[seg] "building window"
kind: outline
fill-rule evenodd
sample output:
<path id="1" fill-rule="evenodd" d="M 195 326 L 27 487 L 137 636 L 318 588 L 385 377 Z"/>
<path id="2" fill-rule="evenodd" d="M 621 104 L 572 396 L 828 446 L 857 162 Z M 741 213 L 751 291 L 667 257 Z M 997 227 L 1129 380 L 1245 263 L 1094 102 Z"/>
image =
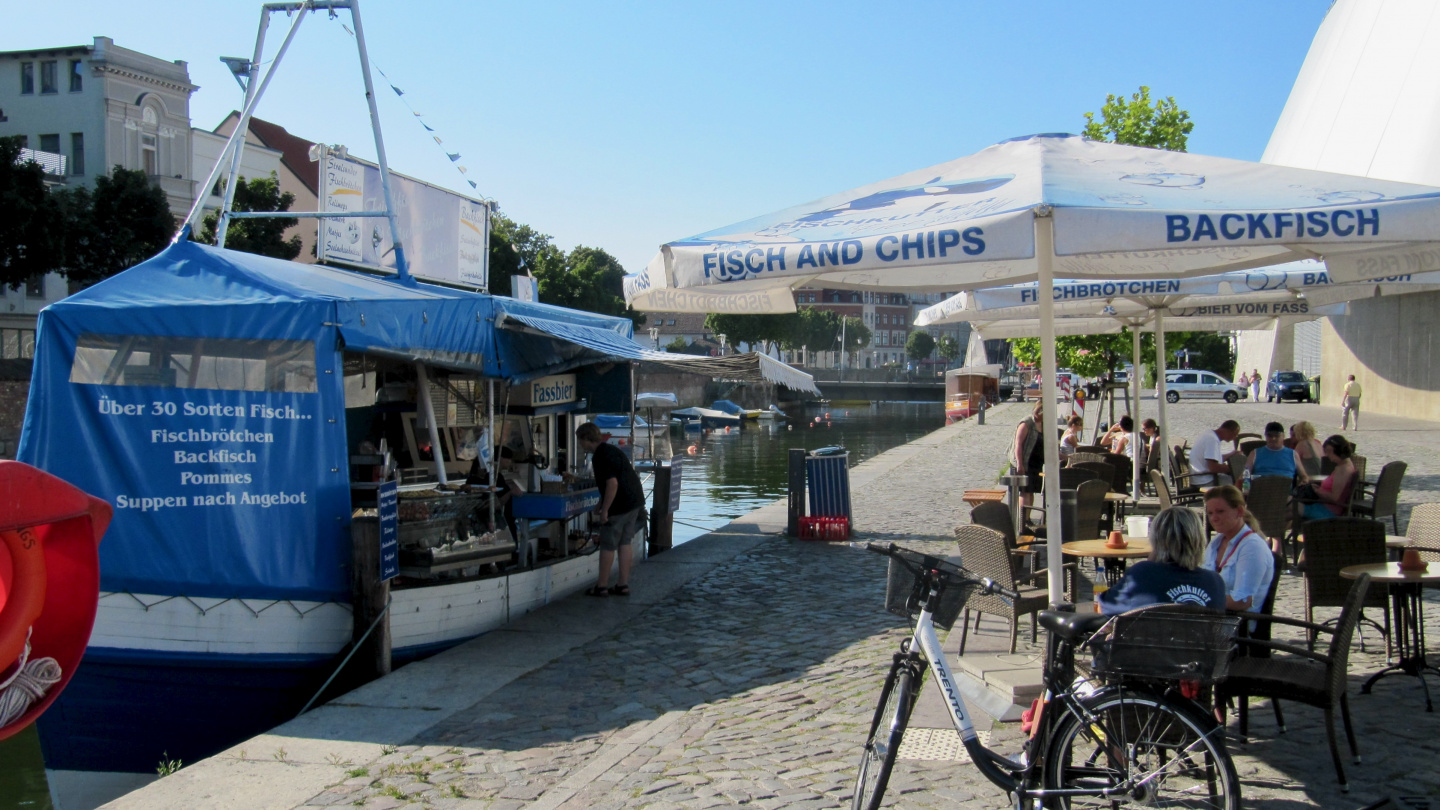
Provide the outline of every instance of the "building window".
<path id="1" fill-rule="evenodd" d="M 69 92 L 78 92 L 82 91 L 83 85 L 83 70 L 81 60 L 69 60 Z"/>
<path id="2" fill-rule="evenodd" d="M 44 134 L 40 135 L 40 151 L 60 155 L 60 137 L 57 132 L 56 134 Z"/>
<path id="3" fill-rule="evenodd" d="M 158 149 L 156 136 L 147 134 L 141 134 L 141 159 L 143 172 L 147 175 L 153 176 L 158 174 Z"/>
<path id="4" fill-rule="evenodd" d="M 25 293 L 28 298 L 45 298 L 45 277 L 44 273 L 36 273 L 25 280 Z"/>
<path id="5" fill-rule="evenodd" d="M 41 94 L 53 94 L 58 92 L 57 76 L 58 66 L 56 60 L 49 60 L 40 62 Z"/>
<path id="6" fill-rule="evenodd" d="M 35 83 L 34 62 L 20 62 L 20 94 L 25 95 L 35 94 Z"/>
<path id="7" fill-rule="evenodd" d="M 71 157 L 70 174 L 80 176 L 85 174 L 85 164 L 84 141 L 83 133 L 76 132 L 71 134 Z"/>

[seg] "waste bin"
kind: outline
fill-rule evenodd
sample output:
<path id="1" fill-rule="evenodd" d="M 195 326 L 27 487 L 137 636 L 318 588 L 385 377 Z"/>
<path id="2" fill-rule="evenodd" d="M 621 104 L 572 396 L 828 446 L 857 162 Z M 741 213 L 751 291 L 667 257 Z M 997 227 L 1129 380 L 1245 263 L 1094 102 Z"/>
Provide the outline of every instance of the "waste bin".
<path id="1" fill-rule="evenodd" d="M 848 471 L 848 452 L 842 447 L 829 447 L 812 451 L 806 455 L 806 473 L 809 496 L 809 513 L 812 518 L 845 518 L 847 529 L 851 516 L 851 500 Z"/>

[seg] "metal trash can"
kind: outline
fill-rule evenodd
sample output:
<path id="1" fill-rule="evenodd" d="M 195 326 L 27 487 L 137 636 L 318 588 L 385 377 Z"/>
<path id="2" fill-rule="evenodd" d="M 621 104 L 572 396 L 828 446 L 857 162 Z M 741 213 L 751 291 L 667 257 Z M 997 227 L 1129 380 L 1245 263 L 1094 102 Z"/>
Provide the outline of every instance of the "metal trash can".
<path id="1" fill-rule="evenodd" d="M 851 498 L 848 471 L 848 452 L 842 447 L 819 448 L 807 454 L 805 460 L 809 499 L 809 514 L 815 517 L 836 517 L 851 518 Z"/>

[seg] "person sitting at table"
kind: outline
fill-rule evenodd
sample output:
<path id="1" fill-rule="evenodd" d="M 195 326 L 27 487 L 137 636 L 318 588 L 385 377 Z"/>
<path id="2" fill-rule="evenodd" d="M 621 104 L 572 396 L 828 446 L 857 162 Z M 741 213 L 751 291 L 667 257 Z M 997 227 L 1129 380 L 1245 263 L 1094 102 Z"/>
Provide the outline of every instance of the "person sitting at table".
<path id="1" fill-rule="evenodd" d="M 1110 452 L 1133 458 L 1135 440 L 1133 419 L 1128 414 L 1122 416 L 1117 424 L 1111 426 L 1098 443 L 1102 446 L 1108 448 Z"/>
<path id="2" fill-rule="evenodd" d="M 1152 453 L 1157 452 L 1159 448 L 1160 438 L 1158 423 L 1152 418 L 1147 418 L 1142 421 L 1141 429 L 1140 448 L 1141 454 L 1140 461 L 1143 468 L 1148 467 Z"/>
<path id="3" fill-rule="evenodd" d="M 1189 604 L 1219 610 L 1226 605 L 1226 587 L 1221 575 L 1200 567 L 1205 555 L 1204 526 L 1198 514 L 1189 508 L 1181 506 L 1164 509 L 1150 521 L 1151 552 L 1148 560 L 1134 564 L 1115 585 L 1096 597 L 1099 613 L 1113 614 L 1161 603 Z"/>
<path id="4" fill-rule="evenodd" d="M 1059 449 L 1061 463 L 1067 462 L 1071 456 L 1075 453 L 1080 441 L 1083 430 L 1083 418 L 1077 414 L 1071 416 L 1067 422 L 1067 427 L 1060 440 Z"/>
<path id="5" fill-rule="evenodd" d="M 1216 535 L 1207 547 L 1203 567 L 1220 575 L 1226 587 L 1225 608 L 1259 613 L 1274 573 L 1274 561 L 1270 544 L 1260 531 L 1258 521 L 1247 509 L 1243 494 L 1234 486 L 1222 484 L 1205 493 L 1205 514 Z"/>
<path id="6" fill-rule="evenodd" d="M 1297 497 L 1296 502 L 1300 509 L 1301 519 L 1307 521 L 1333 518 L 1341 515 L 1349 503 L 1357 478 L 1355 465 L 1352 459 L 1354 447 L 1345 437 L 1335 434 L 1326 439 L 1322 446 L 1323 457 L 1332 461 L 1335 466 L 1330 475 L 1324 478 L 1318 487 L 1312 487 L 1309 494 Z"/>
<path id="7" fill-rule="evenodd" d="M 1226 420 L 1216 429 L 1203 431 L 1193 443 L 1189 454 L 1190 484 L 1184 491 L 1217 483 L 1216 476 L 1223 473 L 1228 476 L 1229 468 L 1225 461 L 1226 455 L 1222 449 L 1222 443 L 1235 442 L 1239 433 L 1239 424 L 1234 420 Z"/>
<path id="8" fill-rule="evenodd" d="M 1312 478 L 1320 475 L 1323 450 L 1320 442 L 1316 438 L 1316 432 L 1313 424 L 1308 421 L 1301 421 L 1294 424 L 1290 429 L 1290 434 L 1293 441 L 1293 446 L 1308 476 Z"/>
<path id="9" fill-rule="evenodd" d="M 1265 428 L 1265 445 L 1252 450 L 1247 457 L 1246 468 L 1255 478 L 1270 476 L 1284 477 L 1299 483 L 1308 482 L 1308 476 L 1296 450 L 1284 446 L 1285 428 L 1280 422 L 1268 422 Z"/>

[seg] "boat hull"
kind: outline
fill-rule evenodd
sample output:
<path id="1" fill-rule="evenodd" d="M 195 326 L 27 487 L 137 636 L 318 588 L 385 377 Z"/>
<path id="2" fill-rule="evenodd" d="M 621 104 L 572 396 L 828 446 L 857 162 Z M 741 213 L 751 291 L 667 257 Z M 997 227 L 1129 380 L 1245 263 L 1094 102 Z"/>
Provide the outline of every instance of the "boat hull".
<path id="1" fill-rule="evenodd" d="M 268 600 L 211 599 L 103 593 L 90 646 L 69 687 L 37 724 L 47 769 L 54 771 L 153 773 L 161 760 L 198 761 L 294 718 L 337 667 L 354 630 L 349 605 Z M 592 584 L 597 570 L 592 556 L 581 555 L 501 577 L 393 590 L 391 611 L 392 659 L 396 666 L 441 652 Z"/>

